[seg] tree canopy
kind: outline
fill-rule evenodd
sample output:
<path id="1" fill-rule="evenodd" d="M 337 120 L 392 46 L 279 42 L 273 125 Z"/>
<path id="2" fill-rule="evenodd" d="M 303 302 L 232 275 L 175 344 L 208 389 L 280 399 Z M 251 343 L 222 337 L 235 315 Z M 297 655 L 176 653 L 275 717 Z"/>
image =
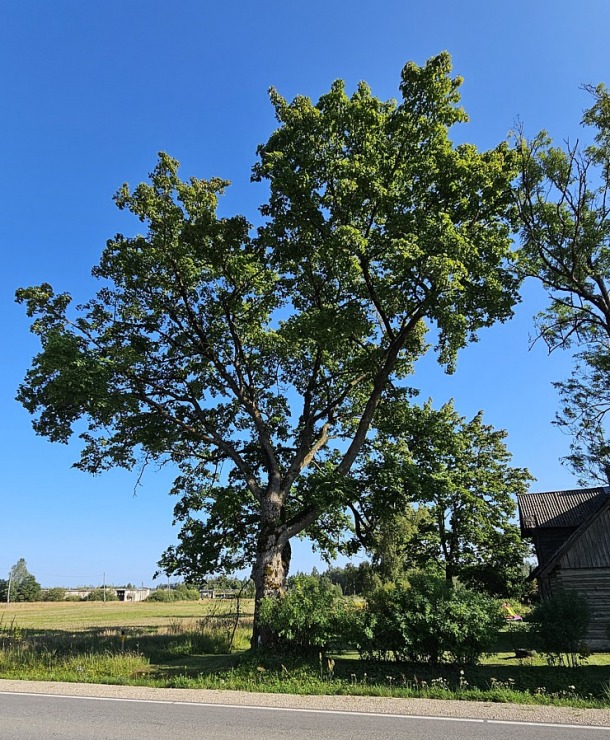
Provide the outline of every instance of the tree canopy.
<path id="1" fill-rule="evenodd" d="M 28 571 L 26 560 L 22 558 L 10 568 L 9 580 L 0 580 L 0 601 L 25 602 L 40 600 L 41 594 L 41 587 L 34 576 Z"/>
<path id="2" fill-rule="evenodd" d="M 348 474 L 362 447 L 374 418 L 389 389 L 409 376 L 414 362 L 425 350 L 427 330 L 433 328 L 439 360 L 451 371 L 458 351 L 484 327 L 511 317 L 519 283 L 508 267 L 513 209 L 510 185 L 516 173 L 515 155 L 505 142 L 484 153 L 469 144 L 452 145 L 449 128 L 468 119 L 459 102 L 460 77 L 452 77 L 450 56 L 444 52 L 420 67 L 410 61 L 402 71 L 399 102 L 378 100 L 363 82 L 350 97 L 339 81 L 316 103 L 301 95 L 290 102 L 270 91 L 279 126 L 259 151 L 252 178 L 269 184 L 269 198 L 261 208 L 263 224 L 254 230 L 243 216 L 219 218 L 216 204 L 228 183 L 219 179 L 181 181 L 176 160 L 162 153 L 148 183 L 119 189 L 115 202 L 143 222 L 144 234 L 110 238 L 93 273 L 102 285 L 93 299 L 73 310 L 68 293 L 56 293 L 49 284 L 18 290 L 42 345 L 17 395 L 34 417 L 34 430 L 54 441 L 67 442 L 78 420 L 86 423 L 78 468 L 94 473 L 116 466 L 130 469 L 151 459 L 178 466 L 176 520 L 181 524 L 180 543 L 166 552 L 160 565 L 168 572 L 190 576 L 251 564 L 258 600 L 282 591 L 290 560 L 290 540 L 345 502 L 334 498 L 333 487 L 303 485 L 314 471 L 325 470 L 331 478 Z"/>
<path id="3" fill-rule="evenodd" d="M 397 581 L 410 569 L 437 567 L 451 585 L 456 577 L 461 582 L 499 596 L 511 595 L 518 590 L 523 579 L 523 566 L 527 551 L 514 522 L 517 495 L 525 492 L 532 478 L 527 470 L 510 466 L 511 456 L 505 445 L 506 432 L 484 424 L 482 411 L 469 420 L 459 415 L 449 402 L 436 411 L 429 402 L 422 406 L 396 402 L 379 423 L 376 435 L 353 472 L 354 486 L 351 507 L 355 523 L 354 548 L 362 547 L 371 554 L 373 563 L 383 580 Z"/>
<path id="4" fill-rule="evenodd" d="M 608 382 L 610 361 L 610 93 L 605 86 L 587 87 L 596 102 L 584 113 L 582 124 L 595 130 L 594 141 L 588 146 L 567 142 L 563 148 L 555 146 L 544 131 L 529 142 L 521 135 L 518 148 L 521 172 L 520 185 L 517 191 L 521 225 L 522 245 L 518 253 L 518 265 L 522 275 L 539 279 L 547 291 L 550 301 L 548 308 L 538 316 L 539 333 L 551 351 L 558 348 L 576 349 L 575 365 L 571 377 L 556 384 L 563 405 L 556 421 L 574 435 L 571 453 L 566 459 L 584 482 L 593 479 L 610 482 L 610 445 L 604 421 L 610 407 L 610 386 Z"/>

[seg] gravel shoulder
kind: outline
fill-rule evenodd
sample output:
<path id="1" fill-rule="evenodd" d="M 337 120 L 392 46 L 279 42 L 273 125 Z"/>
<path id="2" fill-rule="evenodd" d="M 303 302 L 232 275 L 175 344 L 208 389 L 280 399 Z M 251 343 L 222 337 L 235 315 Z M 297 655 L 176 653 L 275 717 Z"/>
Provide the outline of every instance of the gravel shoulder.
<path id="1" fill-rule="evenodd" d="M 27 693 L 129 700 L 198 703 L 315 710 L 443 717 L 524 722 L 610 727 L 610 710 L 556 707 L 478 702 L 345 696 L 310 696 L 213 690 L 169 689 L 91 684 L 5 680 L 0 678 L 0 692 Z"/>

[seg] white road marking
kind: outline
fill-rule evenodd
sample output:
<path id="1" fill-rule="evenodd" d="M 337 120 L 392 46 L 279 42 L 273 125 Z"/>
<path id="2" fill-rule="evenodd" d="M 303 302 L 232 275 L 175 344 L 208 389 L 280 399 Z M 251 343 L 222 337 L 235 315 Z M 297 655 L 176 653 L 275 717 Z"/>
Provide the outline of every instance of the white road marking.
<path id="1" fill-rule="evenodd" d="M 23 696 L 108 702 L 125 702 L 199 707 L 211 708 L 216 707 L 232 709 L 258 710 L 267 711 L 337 715 L 358 716 L 385 718 L 474 723 L 481 724 L 496 724 L 535 727 L 545 727 L 561 729 L 580 729 L 610 731 L 610 726 L 568 724 L 530 721 L 505 720 L 449 717 L 441 717 L 426 715 L 401 714 L 348 710 L 339 710 L 249 705 L 216 703 L 212 702 L 178 701 L 155 699 L 147 699 L 112 697 L 80 696 L 76 695 L 52 694 L 33 692 L 20 692 L 0 691 L 0 695 L 12 696 L 16 695 Z"/>

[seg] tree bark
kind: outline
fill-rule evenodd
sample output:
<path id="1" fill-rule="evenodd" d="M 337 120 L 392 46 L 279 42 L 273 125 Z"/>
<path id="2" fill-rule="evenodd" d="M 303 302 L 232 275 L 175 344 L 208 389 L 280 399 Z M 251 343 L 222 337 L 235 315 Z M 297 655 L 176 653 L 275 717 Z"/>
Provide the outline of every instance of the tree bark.
<path id="1" fill-rule="evenodd" d="M 283 507 L 276 498 L 263 500 L 261 521 L 259 533 L 256 559 L 252 569 L 252 579 L 255 585 L 255 605 L 253 631 L 251 641 L 251 648 L 264 647 L 273 644 L 274 638 L 272 631 L 260 624 L 260 606 L 263 598 L 280 598 L 285 590 L 291 555 L 291 545 L 281 527 L 282 514 Z"/>

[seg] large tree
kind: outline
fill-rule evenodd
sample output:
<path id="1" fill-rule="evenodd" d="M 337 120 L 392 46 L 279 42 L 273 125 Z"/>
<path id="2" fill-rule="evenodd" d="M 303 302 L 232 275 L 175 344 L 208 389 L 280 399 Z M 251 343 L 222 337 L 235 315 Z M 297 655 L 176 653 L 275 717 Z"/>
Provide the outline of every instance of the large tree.
<path id="1" fill-rule="evenodd" d="M 601 85 L 589 90 L 596 102 L 584 113 L 582 123 L 595 131 L 593 142 L 587 146 L 568 142 L 562 147 L 555 146 L 544 131 L 529 142 L 522 135 L 518 141 L 521 175 L 520 186 L 517 190 L 521 225 L 522 245 L 518 253 L 518 265 L 522 275 L 540 279 L 548 294 L 550 306 L 538 316 L 538 332 L 551 352 L 559 347 L 576 350 L 574 369 L 570 378 L 555 384 L 561 395 L 562 407 L 556 422 L 573 434 L 571 453 L 566 459 L 584 482 L 593 479 L 610 483 L 610 445 L 605 418 L 610 408 L 610 223 L 610 92 Z"/>
<path id="2" fill-rule="evenodd" d="M 427 327 L 434 327 L 439 360 L 452 370 L 457 353 L 481 328 L 510 317 L 517 297 L 517 281 L 506 265 L 511 243 L 511 183 L 515 175 L 515 157 L 505 142 L 485 153 L 468 144 L 453 146 L 447 129 L 468 119 L 459 104 L 460 77 L 451 78 L 450 56 L 444 52 L 421 67 L 409 62 L 402 71 L 400 102 L 378 100 L 362 82 L 350 98 L 339 81 L 315 104 L 304 96 L 289 102 L 270 91 L 279 126 L 259 152 L 252 179 L 269 183 L 269 199 L 261 209 L 265 222 L 255 233 L 244 217 L 218 218 L 216 201 L 228 183 L 218 179 L 180 181 L 177 162 L 163 153 L 147 184 L 119 190 L 116 205 L 135 214 L 147 228 L 142 235 L 110 239 L 93 274 L 103 283 L 95 298 L 71 312 L 69 294 L 56 294 L 48 284 L 17 291 L 43 344 L 17 396 L 34 416 L 35 431 L 55 441 L 67 442 L 78 419 L 87 421 L 78 468 L 95 473 L 117 465 L 130 469 L 144 460 L 168 460 L 178 466 L 176 519 L 182 523 L 179 544 L 166 552 L 161 565 L 166 571 L 191 576 L 250 564 L 256 587 L 254 642 L 268 637 L 257 628 L 260 599 L 282 593 L 290 561 L 290 541 L 338 506 L 333 487 L 298 486 L 319 466 L 331 465 L 333 476 L 346 476 L 358 455 L 387 388 L 409 375 L 414 361 L 424 352 Z"/>
<path id="3" fill-rule="evenodd" d="M 510 466 L 511 455 L 505 444 L 507 433 L 484 423 L 482 411 L 469 420 L 457 414 L 451 402 L 435 410 L 430 401 L 422 406 L 396 401 L 378 423 L 375 436 L 365 444 L 365 452 L 353 468 L 351 504 L 355 535 L 352 546 L 361 546 L 369 552 L 382 579 L 396 580 L 406 569 L 438 566 L 450 585 L 456 580 L 499 596 L 506 596 L 519 591 L 523 581 L 523 567 L 528 548 L 521 540 L 518 527 L 514 522 L 517 495 L 525 492 L 532 478 L 526 469 Z"/>

